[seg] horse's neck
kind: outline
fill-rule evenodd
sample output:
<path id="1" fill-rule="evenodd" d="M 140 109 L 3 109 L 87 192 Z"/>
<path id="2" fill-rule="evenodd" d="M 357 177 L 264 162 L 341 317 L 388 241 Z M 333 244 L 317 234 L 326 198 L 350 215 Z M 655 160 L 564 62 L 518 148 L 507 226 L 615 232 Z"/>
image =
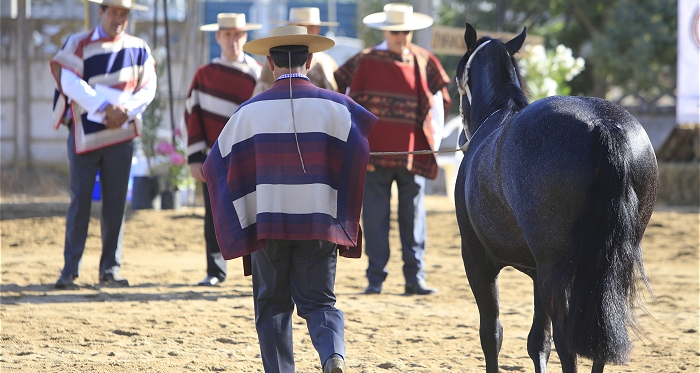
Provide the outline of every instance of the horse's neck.
<path id="1" fill-rule="evenodd" d="M 480 137 L 494 131 L 500 127 L 510 122 L 517 113 L 524 107 L 515 100 L 510 99 L 503 104 L 495 105 L 491 108 L 487 110 L 484 110 L 484 113 L 489 113 L 478 119 L 480 124 L 477 128 L 473 135 L 474 137 L 477 133 L 481 133 Z M 472 120 L 477 120 L 476 118 L 472 118 Z"/>

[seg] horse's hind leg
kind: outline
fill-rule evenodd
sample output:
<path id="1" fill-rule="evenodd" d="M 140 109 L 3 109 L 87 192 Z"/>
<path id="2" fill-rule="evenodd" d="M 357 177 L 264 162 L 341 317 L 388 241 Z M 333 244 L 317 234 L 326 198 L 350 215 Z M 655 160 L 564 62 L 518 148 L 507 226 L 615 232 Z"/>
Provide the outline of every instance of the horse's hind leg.
<path id="1" fill-rule="evenodd" d="M 594 361 L 592 367 L 591 373 L 603 373 L 605 365 L 605 362 L 598 361 Z"/>
<path id="2" fill-rule="evenodd" d="M 554 342 L 556 347 L 557 353 L 559 357 L 562 368 L 562 373 L 577 373 L 577 355 L 571 351 L 566 346 L 566 340 L 565 335 L 559 326 L 558 328 L 555 323 L 553 332 Z"/>
<path id="3" fill-rule="evenodd" d="M 534 295 L 534 312 L 533 323 L 528 338 L 527 348 L 528 353 L 534 364 L 536 373 L 545 373 L 547 364 L 551 351 L 551 320 L 542 302 L 537 284 L 537 279 L 535 275 L 529 275 L 533 279 Z"/>

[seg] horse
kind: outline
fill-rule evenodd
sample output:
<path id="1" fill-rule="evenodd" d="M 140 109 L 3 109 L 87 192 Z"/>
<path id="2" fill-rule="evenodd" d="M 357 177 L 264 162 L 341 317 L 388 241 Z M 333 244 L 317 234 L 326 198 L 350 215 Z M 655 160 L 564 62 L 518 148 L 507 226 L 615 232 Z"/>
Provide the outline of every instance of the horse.
<path id="1" fill-rule="evenodd" d="M 592 373 L 602 373 L 606 364 L 622 364 L 629 361 L 632 348 L 628 328 L 640 333 L 634 307 L 643 305 L 635 287 L 640 279 L 654 296 L 644 271 L 640 242 L 654 208 L 658 184 L 658 168 L 651 142 L 639 122 L 626 110 L 604 99 L 589 97 L 555 96 L 541 99 L 529 104 L 524 93 L 524 82 L 513 55 L 523 46 L 527 28 L 508 42 L 486 36 L 477 40 L 475 29 L 467 22 L 464 37 L 467 50 L 459 62 L 456 79 L 460 94 L 460 110 L 464 130 L 461 139 L 468 142 L 455 184 L 455 204 L 465 271 L 480 314 L 479 335 L 488 373 L 498 372 L 498 356 L 503 338 L 503 328 L 499 318 L 498 276 L 501 269 L 510 266 L 529 276 L 534 288 L 534 316 L 527 342 L 527 351 L 538 373 L 545 373 L 553 339 L 564 373 L 577 372 L 578 356 L 592 359 Z"/>

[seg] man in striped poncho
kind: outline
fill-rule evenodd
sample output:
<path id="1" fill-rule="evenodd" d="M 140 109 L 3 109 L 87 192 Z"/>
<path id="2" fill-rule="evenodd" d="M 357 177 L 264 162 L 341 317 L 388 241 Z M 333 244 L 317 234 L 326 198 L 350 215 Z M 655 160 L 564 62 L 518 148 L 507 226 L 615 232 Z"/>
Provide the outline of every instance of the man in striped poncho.
<path id="1" fill-rule="evenodd" d="M 192 175 L 197 181 L 206 182 L 202 173 L 202 165 L 208 153 L 227 121 L 240 105 L 251 97 L 257 80 L 261 75 L 262 66 L 251 57 L 246 55 L 242 49 L 247 40 L 247 31 L 263 28 L 261 24 L 246 23 L 245 14 L 221 13 L 217 17 L 217 23 L 201 26 L 201 31 L 215 31 L 216 42 L 221 48 L 221 56 L 210 63 L 200 67 L 195 74 L 186 101 L 186 109 L 184 115 L 186 130 L 188 164 Z M 203 193 L 205 209 L 204 230 L 207 259 L 207 276 L 199 282 L 199 286 L 214 286 L 225 280 L 227 273 L 226 261 L 222 257 L 216 238 L 208 191 L 205 183 Z"/>
<path id="2" fill-rule="evenodd" d="M 153 58 L 146 42 L 125 32 L 130 10 L 148 10 L 144 6 L 132 4 L 131 0 L 89 0 L 102 4 L 98 12 L 101 22 L 95 29 L 71 35 L 63 47 L 51 61 L 51 70 L 57 83 L 54 104 L 54 124 L 57 129 L 62 123 L 69 128 L 67 147 L 69 163 L 71 201 L 67 215 L 64 255 L 65 265 L 56 284 L 56 288 L 75 288 L 74 279 L 78 277 L 88 231 L 92 192 L 98 171 L 100 172 L 102 208 L 101 226 L 102 230 L 102 254 L 99 267 L 99 279 L 101 283 L 119 286 L 129 286 L 128 281 L 120 276 L 123 226 L 128 184 L 134 145 L 132 139 L 139 135 L 141 114 L 154 98 L 157 85 Z"/>
<path id="3" fill-rule="evenodd" d="M 250 255 L 256 324 L 265 372 L 294 373 L 294 358 L 292 344 L 292 313 L 296 304 L 298 315 L 306 320 L 311 339 L 326 373 L 341 373 L 345 371 L 344 321 L 342 312 L 336 308 L 334 288 L 337 254 L 359 258 L 361 251 L 361 234 L 359 223 L 365 172 L 369 157 L 368 135 L 377 118 L 348 97 L 313 85 L 305 74 L 312 60 L 312 53 L 330 48 L 335 42 L 322 36 L 308 34 L 303 26 L 284 26 L 270 30 L 270 36 L 247 43 L 244 49 L 249 53 L 265 55 L 276 81 L 269 89 L 243 104 L 227 123 L 204 164 L 204 171 L 211 198 L 217 236 L 224 258 L 229 259 Z"/>

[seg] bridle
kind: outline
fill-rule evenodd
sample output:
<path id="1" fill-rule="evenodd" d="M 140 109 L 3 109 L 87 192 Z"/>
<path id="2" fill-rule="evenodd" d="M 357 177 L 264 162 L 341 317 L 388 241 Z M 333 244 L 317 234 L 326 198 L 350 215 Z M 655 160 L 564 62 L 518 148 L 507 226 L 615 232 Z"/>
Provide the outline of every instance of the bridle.
<path id="1" fill-rule="evenodd" d="M 476 48 L 467 61 L 461 78 L 456 76 L 455 79 L 460 96 L 459 107 L 459 112 L 462 119 L 463 127 L 463 131 L 465 135 L 466 142 L 461 148 L 463 151 L 466 150 L 468 144 L 472 136 L 470 135 L 466 125 L 466 122 L 462 105 L 463 97 L 466 93 L 470 106 L 472 97 L 468 83 L 468 76 L 470 67 L 473 60 L 478 51 L 487 45 L 492 40 L 488 40 Z"/>
<path id="2" fill-rule="evenodd" d="M 467 127 L 462 104 L 463 97 L 466 93 L 470 106 L 472 102 L 472 97 L 468 82 L 468 76 L 470 67 L 477 52 L 486 46 L 492 39 L 486 41 L 477 47 L 466 62 L 464 70 L 461 77 L 455 77 L 455 79 L 460 96 L 459 107 L 460 117 L 462 118 L 463 128 L 466 140 L 465 144 L 459 149 L 465 151 L 469 142 L 474 135 L 470 135 Z M 516 85 L 520 85 L 517 72 L 515 73 Z M 489 117 L 484 122 L 500 110 L 499 109 L 489 115 Z M 481 126 L 480 125 L 474 133 L 475 134 Z M 515 66 L 512 67 L 515 71 Z"/>

